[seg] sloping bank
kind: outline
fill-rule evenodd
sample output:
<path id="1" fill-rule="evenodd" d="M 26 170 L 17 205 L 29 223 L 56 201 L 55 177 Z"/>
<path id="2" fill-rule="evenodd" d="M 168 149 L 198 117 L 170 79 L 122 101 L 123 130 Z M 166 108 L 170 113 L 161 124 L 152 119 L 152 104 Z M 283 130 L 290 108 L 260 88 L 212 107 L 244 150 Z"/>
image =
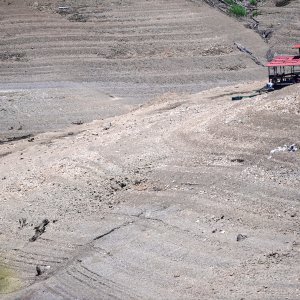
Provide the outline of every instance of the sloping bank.
<path id="1" fill-rule="evenodd" d="M 3 264 L 22 280 L 23 289 L 5 296 L 9 299 L 23 298 L 30 299 L 115 299 L 169 299 L 298 298 L 298 267 L 300 262 L 299 219 L 299 173 L 300 151 L 290 151 L 284 145 L 299 144 L 299 90 L 297 86 L 238 102 L 231 101 L 231 96 L 238 92 L 247 94 L 262 83 L 248 84 L 215 89 L 188 96 L 167 94 L 125 115 L 105 121 L 98 121 L 71 128 L 64 132 L 38 135 L 32 143 L 22 141 L 1 146 L 0 171 L 0 191 L 2 212 L 0 216 L 0 250 Z"/>

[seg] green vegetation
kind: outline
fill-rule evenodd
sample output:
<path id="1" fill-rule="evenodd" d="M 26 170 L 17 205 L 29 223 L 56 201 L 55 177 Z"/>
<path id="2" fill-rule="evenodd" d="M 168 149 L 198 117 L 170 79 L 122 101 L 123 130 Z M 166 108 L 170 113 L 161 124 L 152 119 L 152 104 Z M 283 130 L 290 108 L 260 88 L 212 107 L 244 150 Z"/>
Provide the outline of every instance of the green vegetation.
<path id="1" fill-rule="evenodd" d="M 229 12 L 235 15 L 236 16 L 240 17 L 245 16 L 247 16 L 247 12 L 246 8 L 240 5 L 236 4 L 235 4 L 231 6 Z"/>
<path id="2" fill-rule="evenodd" d="M 2 294 L 6 294 L 14 291 L 20 288 L 20 283 L 19 279 L 15 278 L 12 272 L 8 269 L 0 265 L 0 295 Z M 0 297 L 1 299 L 1 295 Z"/>
<path id="3" fill-rule="evenodd" d="M 233 0 L 224 0 L 225 3 L 229 5 L 233 5 L 237 3 Z"/>
<path id="4" fill-rule="evenodd" d="M 242 2 L 238 0 L 224 0 L 224 1 L 229 7 L 228 12 L 238 17 L 243 17 L 247 16 L 248 12 L 246 7 L 242 5 Z M 259 0 L 249 0 L 249 4 L 256 7 Z"/>

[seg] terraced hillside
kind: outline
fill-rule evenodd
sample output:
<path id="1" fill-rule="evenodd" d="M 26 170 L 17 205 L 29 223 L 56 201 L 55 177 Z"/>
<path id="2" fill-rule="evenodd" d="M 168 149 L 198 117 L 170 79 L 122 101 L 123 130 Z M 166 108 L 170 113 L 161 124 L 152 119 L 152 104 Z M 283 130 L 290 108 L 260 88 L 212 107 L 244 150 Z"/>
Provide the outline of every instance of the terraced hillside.
<path id="1" fill-rule="evenodd" d="M 260 23 L 261 27 L 268 28 L 272 33 L 269 42 L 270 47 L 274 53 L 281 54 L 295 54 L 296 52 L 291 48 L 294 44 L 298 44 L 300 40 L 300 0 L 294 0 L 291 1 L 287 0 L 277 0 L 275 1 L 269 0 L 267 1 L 262 1 L 259 6 L 259 14 L 256 18 Z"/>
<path id="2" fill-rule="evenodd" d="M 238 42 L 250 49 L 257 57 L 263 61 L 268 48 L 258 35 L 238 22 L 209 7 L 200 1 L 165 0 L 119 1 L 70 1 L 66 3 L 57 1 L 34 1 L 0 0 L 0 89 L 13 93 L 0 95 L 2 104 L 1 116 L 5 115 L 5 120 L 1 117 L 0 126 L 2 134 L 1 141 L 7 137 L 14 137 L 61 128 L 74 122 L 81 121 L 85 122 L 113 115 L 129 109 L 134 105 L 142 103 L 154 96 L 166 92 L 196 92 L 214 86 L 221 86 L 236 82 L 265 78 L 266 72 L 264 68 L 255 64 L 246 54 L 239 52 L 233 42 Z M 78 100 L 77 93 L 82 95 L 87 91 L 99 102 L 85 100 L 84 105 Z M 62 5 L 68 5 L 70 12 L 59 14 L 58 8 Z M 51 114 L 44 113 L 52 100 L 54 102 Z M 107 107 L 106 97 L 112 97 L 112 107 Z M 116 104 L 125 104 L 121 109 L 116 109 Z M 14 89 L 22 89 L 21 93 Z"/>
<path id="3" fill-rule="evenodd" d="M 169 1 L 163 0 L 145 1 L 93 1 L 94 6 L 80 5 L 80 1 L 71 1 L 71 6 L 78 15 L 84 17 L 87 22 L 68 21 L 75 13 L 62 16 L 56 13 L 59 1 L 52 1 L 53 5 L 23 6 L 17 1 L 5 6 L 5 1 L 1 6 L 1 52 L 16 53 L 16 57 L 1 60 L 0 82 L 29 82 L 66 80 L 77 81 L 96 81 L 107 90 L 121 96 L 128 95 L 135 97 L 139 94 L 153 94 L 170 90 L 182 90 L 195 91 L 214 85 L 225 84 L 229 82 L 256 78 L 264 75 L 263 69 L 258 67 L 246 56 L 238 51 L 233 44 L 234 41 L 240 42 L 249 48 L 260 57 L 264 57 L 266 47 L 259 37 L 250 31 L 243 28 L 241 24 L 217 12 L 200 2 L 194 3 L 187 1 L 175 0 Z"/>

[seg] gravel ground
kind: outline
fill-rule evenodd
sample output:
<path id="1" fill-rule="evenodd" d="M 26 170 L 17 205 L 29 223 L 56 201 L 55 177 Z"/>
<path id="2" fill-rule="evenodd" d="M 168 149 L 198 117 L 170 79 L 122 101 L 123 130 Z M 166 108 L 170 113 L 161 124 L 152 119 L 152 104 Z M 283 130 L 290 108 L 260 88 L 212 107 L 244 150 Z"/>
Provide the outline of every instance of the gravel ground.
<path id="1" fill-rule="evenodd" d="M 201 2 L 172 0 L 54 1 L 34 1 L 0 0 L 0 205 L 0 298 L 7 299 L 291 299 L 300 299 L 299 267 L 300 263 L 299 215 L 300 159 L 300 93 L 297 85 L 275 92 L 240 101 L 231 101 L 231 96 L 239 94 L 248 95 L 265 84 L 266 70 L 235 48 L 234 42 L 245 45 L 262 63 L 269 47 L 256 33 Z M 57 7 L 66 4 L 73 9 L 67 14 L 58 14 Z"/>
<path id="2" fill-rule="evenodd" d="M 219 88 L 191 96 L 167 94 L 127 114 L 113 118 L 73 127 L 64 132 L 39 134 L 33 141 L 21 141 L 1 146 L 0 172 L 1 214 L 0 240 L 3 272 L 6 292 L 15 290 L 7 299 L 227 299 L 296 299 L 300 297 L 299 282 L 300 245 L 299 234 L 299 151 L 290 151 L 283 145 L 299 147 L 299 118 L 300 96 L 298 87 L 241 101 L 231 101 L 230 97 L 240 90 L 246 94 L 260 86 L 260 83 Z"/>

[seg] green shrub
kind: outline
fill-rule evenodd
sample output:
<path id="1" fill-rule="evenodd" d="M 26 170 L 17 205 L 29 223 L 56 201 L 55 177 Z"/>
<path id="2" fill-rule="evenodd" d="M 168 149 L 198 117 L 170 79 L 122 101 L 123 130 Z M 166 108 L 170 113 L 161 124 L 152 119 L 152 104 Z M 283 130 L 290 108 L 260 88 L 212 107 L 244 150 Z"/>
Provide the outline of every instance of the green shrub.
<path id="1" fill-rule="evenodd" d="M 237 3 L 233 0 L 224 0 L 228 5 L 233 5 Z"/>
<path id="2" fill-rule="evenodd" d="M 229 12 L 235 15 L 240 17 L 241 16 L 245 16 L 247 15 L 247 11 L 246 8 L 240 5 L 236 4 L 235 4 L 231 6 Z"/>
<path id="3" fill-rule="evenodd" d="M 249 3 L 254 6 L 258 5 L 257 4 L 257 0 L 250 0 Z"/>

